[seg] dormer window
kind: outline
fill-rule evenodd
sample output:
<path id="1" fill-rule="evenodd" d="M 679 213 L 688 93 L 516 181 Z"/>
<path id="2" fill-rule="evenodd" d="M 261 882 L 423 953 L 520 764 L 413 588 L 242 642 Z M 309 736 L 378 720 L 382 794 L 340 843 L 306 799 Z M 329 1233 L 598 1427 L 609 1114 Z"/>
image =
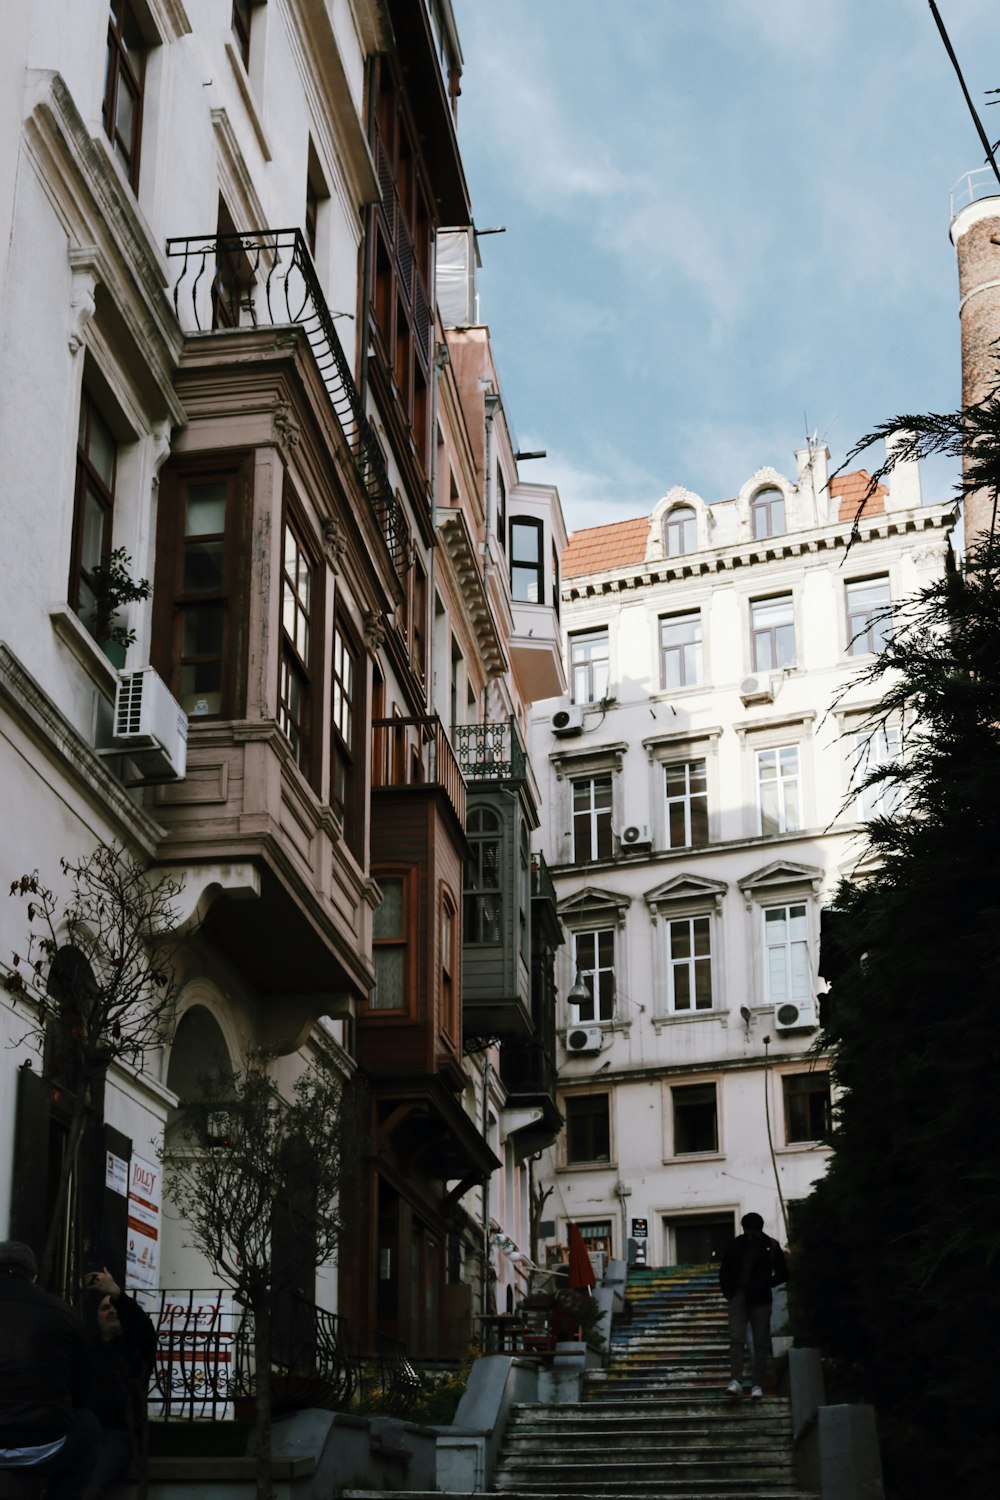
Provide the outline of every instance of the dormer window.
<path id="1" fill-rule="evenodd" d="M 786 527 L 784 495 L 777 488 L 768 488 L 757 493 L 751 502 L 750 510 L 753 538 L 758 539 L 771 537 L 785 533 Z"/>
<path id="2" fill-rule="evenodd" d="M 695 511 L 690 506 L 677 506 L 667 514 L 664 525 L 664 549 L 666 557 L 676 557 L 686 555 L 697 549 L 697 525 Z"/>

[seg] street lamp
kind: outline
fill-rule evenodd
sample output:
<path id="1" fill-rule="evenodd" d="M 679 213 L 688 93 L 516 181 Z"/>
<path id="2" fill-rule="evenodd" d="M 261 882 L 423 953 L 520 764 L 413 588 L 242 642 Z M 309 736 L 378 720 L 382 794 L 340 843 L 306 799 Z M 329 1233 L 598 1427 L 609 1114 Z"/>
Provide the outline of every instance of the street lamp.
<path id="1" fill-rule="evenodd" d="M 585 981 L 584 971 L 577 969 L 575 981 L 567 996 L 567 1003 L 575 1007 L 579 1007 L 590 1003 L 592 999 L 592 994 Z"/>

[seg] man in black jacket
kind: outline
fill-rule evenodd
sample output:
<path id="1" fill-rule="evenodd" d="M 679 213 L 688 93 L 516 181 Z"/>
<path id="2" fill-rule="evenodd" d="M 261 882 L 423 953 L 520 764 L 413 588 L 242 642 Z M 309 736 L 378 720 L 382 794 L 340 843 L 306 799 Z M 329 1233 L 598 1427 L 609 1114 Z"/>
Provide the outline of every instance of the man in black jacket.
<path id="1" fill-rule="evenodd" d="M 142 1437 L 146 1421 L 146 1394 L 156 1355 L 157 1335 L 152 1321 L 135 1300 L 122 1291 L 107 1267 L 87 1274 L 85 1288 L 99 1298 L 95 1309 L 90 1352 L 90 1388 L 87 1401 L 102 1425 L 93 1468 L 84 1493 L 84 1500 L 95 1500 L 127 1470 L 130 1457 L 139 1458 L 143 1450 Z"/>
<path id="2" fill-rule="evenodd" d="M 86 1360 L 83 1333 L 78 1319 L 66 1304 L 38 1287 L 35 1256 L 29 1247 L 13 1240 L 0 1242 L 0 1468 L 31 1478 L 45 1478 L 49 1500 L 79 1500 L 100 1426 L 93 1414 L 83 1408 L 86 1389 Z"/>
<path id="3" fill-rule="evenodd" d="M 785 1259 L 779 1244 L 763 1233 L 763 1218 L 757 1213 L 748 1213 L 742 1219 L 743 1235 L 734 1238 L 724 1252 L 719 1273 L 720 1288 L 728 1303 L 730 1343 L 730 1382 L 726 1390 L 733 1396 L 741 1395 L 747 1324 L 751 1328 L 753 1351 L 751 1398 L 760 1399 L 771 1353 L 770 1325 L 773 1287 L 785 1283 L 788 1275 Z"/>

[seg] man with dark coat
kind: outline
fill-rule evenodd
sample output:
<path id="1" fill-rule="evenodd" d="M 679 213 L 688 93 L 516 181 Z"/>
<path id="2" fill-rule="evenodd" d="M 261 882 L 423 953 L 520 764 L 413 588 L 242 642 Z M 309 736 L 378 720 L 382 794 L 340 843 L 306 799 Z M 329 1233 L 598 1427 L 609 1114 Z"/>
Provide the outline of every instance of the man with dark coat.
<path id="1" fill-rule="evenodd" d="M 142 1439 L 146 1421 L 146 1394 L 156 1355 L 157 1335 L 152 1321 L 134 1299 L 123 1292 L 107 1267 L 87 1274 L 85 1289 L 99 1298 L 95 1310 L 90 1352 L 90 1386 L 87 1401 L 102 1425 L 94 1465 L 84 1493 L 84 1500 L 96 1500 L 113 1482 L 125 1473 L 131 1456 L 140 1457 L 143 1449 Z"/>
<path id="2" fill-rule="evenodd" d="M 748 1213 L 742 1219 L 743 1234 L 732 1240 L 723 1255 L 719 1273 L 720 1288 L 728 1304 L 730 1344 L 730 1382 L 726 1390 L 734 1397 L 742 1394 L 742 1380 L 747 1327 L 749 1323 L 752 1336 L 753 1352 L 751 1398 L 761 1399 L 771 1353 L 770 1325 L 773 1287 L 784 1283 L 788 1276 L 784 1255 L 778 1243 L 763 1233 L 763 1219 L 758 1213 Z"/>
<path id="3" fill-rule="evenodd" d="M 81 1323 L 66 1304 L 36 1286 L 37 1266 L 31 1248 L 16 1241 L 0 1241 L 0 1468 L 30 1479 L 45 1479 L 49 1500 L 80 1500 L 100 1426 L 94 1414 L 84 1408 L 87 1379 L 85 1343 Z"/>

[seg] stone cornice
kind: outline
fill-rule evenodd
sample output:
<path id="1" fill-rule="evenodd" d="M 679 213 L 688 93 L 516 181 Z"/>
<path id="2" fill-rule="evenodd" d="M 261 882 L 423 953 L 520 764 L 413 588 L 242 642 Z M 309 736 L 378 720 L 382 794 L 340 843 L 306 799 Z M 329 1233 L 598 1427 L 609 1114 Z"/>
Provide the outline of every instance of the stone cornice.
<path id="1" fill-rule="evenodd" d="M 459 584 L 459 591 L 477 641 L 485 668 L 490 677 L 500 676 L 507 670 L 508 664 L 483 581 L 476 546 L 463 510 L 442 508 L 438 510 L 437 527 L 443 550 Z"/>
<path id="2" fill-rule="evenodd" d="M 35 70 L 28 73 L 27 96 L 31 108 L 23 127 L 27 154 L 67 236 L 71 253 L 89 247 L 95 278 L 127 330 L 136 358 L 154 379 L 162 412 L 177 426 L 184 422 L 184 412 L 173 389 L 172 378 L 184 339 L 166 291 L 168 270 L 127 186 L 123 183 L 109 150 L 89 132 L 60 74 Z"/>
<path id="3" fill-rule="evenodd" d="M 584 574 L 563 581 L 561 597 L 565 602 L 634 591 L 668 582 L 734 572 L 793 559 L 843 551 L 892 537 L 946 531 L 958 520 L 958 507 L 951 503 L 888 513 L 863 519 L 859 534 L 852 540 L 850 527 L 840 524 L 835 527 L 812 528 L 775 537 L 722 546 L 676 558 L 642 561 L 602 573 Z"/>
<path id="4" fill-rule="evenodd" d="M 97 807 L 119 838 L 132 845 L 138 845 L 147 856 L 153 857 L 165 832 L 137 802 L 130 797 L 120 781 L 108 770 L 100 757 L 75 728 L 8 647 L 0 642 L 0 699 L 10 716 L 46 755 L 56 762 L 62 775 L 89 802 Z"/>

